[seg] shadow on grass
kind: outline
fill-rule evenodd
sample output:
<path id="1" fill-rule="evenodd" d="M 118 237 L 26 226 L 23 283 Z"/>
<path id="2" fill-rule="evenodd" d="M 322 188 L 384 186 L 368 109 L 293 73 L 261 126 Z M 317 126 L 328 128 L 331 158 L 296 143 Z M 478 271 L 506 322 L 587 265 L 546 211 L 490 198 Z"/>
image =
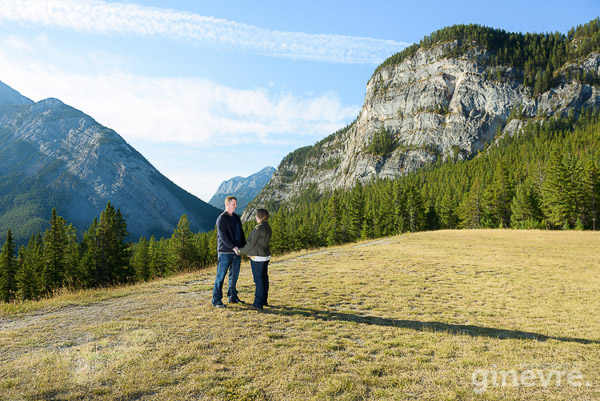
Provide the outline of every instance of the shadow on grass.
<path id="1" fill-rule="evenodd" d="M 474 325 L 465 325 L 436 322 L 424 322 L 412 320 L 406 320 L 357 315 L 349 313 L 314 309 L 301 307 L 272 306 L 264 309 L 263 313 L 275 314 L 289 316 L 300 316 L 312 318 L 325 321 L 336 321 L 353 322 L 362 324 L 412 329 L 419 331 L 429 331 L 449 333 L 459 335 L 468 335 L 474 337 L 485 337 L 503 339 L 514 339 L 543 341 L 552 340 L 585 344 L 600 344 L 600 341 L 587 339 L 549 336 L 537 333 L 514 330 L 510 330 L 478 326 Z"/>

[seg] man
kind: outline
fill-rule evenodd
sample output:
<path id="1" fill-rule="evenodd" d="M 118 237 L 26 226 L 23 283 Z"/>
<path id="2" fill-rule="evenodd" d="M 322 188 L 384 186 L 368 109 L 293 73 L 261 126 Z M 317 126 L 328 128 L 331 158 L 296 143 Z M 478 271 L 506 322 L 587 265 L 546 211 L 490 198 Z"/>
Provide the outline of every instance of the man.
<path id="1" fill-rule="evenodd" d="M 234 213 L 237 206 L 237 199 L 232 196 L 227 196 L 225 200 L 225 210 L 216 220 L 217 236 L 218 259 L 217 270 L 213 291 L 212 306 L 220 308 L 226 307 L 222 301 L 222 290 L 225 277 L 229 269 L 228 299 L 230 303 L 235 303 L 242 302 L 238 297 L 236 286 L 240 270 L 241 258 L 236 252 L 238 248 L 242 248 L 246 243 L 241 221 L 240 216 Z"/>

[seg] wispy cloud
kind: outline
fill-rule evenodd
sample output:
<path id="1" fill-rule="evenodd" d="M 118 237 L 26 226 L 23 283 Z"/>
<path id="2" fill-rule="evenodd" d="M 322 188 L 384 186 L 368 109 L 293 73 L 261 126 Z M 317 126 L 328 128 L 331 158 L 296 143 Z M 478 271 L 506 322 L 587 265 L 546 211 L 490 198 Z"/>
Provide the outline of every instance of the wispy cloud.
<path id="1" fill-rule="evenodd" d="M 149 7 L 132 4 L 110 3 L 93 0 L 0 0 L 0 21 L 9 21 L 27 24 L 38 24 L 43 26 L 70 29 L 80 32 L 99 33 L 111 33 L 124 35 L 162 36 L 177 40 L 184 40 L 199 45 L 233 49 L 250 54 L 322 62 L 369 64 L 379 64 L 386 58 L 406 47 L 407 43 L 396 41 L 364 37 L 277 31 L 217 18 L 173 10 Z"/>
<path id="2" fill-rule="evenodd" d="M 0 60 L 3 81 L 34 101 L 49 97 L 55 97 L 91 115 L 100 123 L 113 129 L 129 140 L 137 139 L 154 142 L 170 142 L 196 146 L 216 146 L 226 138 L 229 143 L 296 142 L 299 136 L 319 138 L 334 132 L 358 114 L 359 105 L 345 106 L 334 92 L 326 92 L 309 98 L 265 88 L 248 90 L 229 87 L 206 79 L 196 78 L 149 77 L 122 72 L 84 73 L 67 72 L 29 58 L 29 52 L 15 52 L 14 47 L 21 48 L 21 42 L 16 36 L 0 41 Z"/>

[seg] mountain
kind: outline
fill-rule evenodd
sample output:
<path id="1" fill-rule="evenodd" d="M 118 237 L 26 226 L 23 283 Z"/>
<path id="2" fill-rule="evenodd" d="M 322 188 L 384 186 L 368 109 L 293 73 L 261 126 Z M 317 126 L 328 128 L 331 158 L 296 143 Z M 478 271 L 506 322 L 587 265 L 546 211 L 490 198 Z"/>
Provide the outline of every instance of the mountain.
<path id="1" fill-rule="evenodd" d="M 236 197 L 238 201 L 237 213 L 242 213 L 246 207 L 256 196 L 269 181 L 275 172 L 275 168 L 269 166 L 256 173 L 245 178 L 238 176 L 223 182 L 208 203 L 222 210 L 224 206 L 224 201 L 227 196 L 232 195 Z"/>
<path id="2" fill-rule="evenodd" d="M 466 160 L 474 157 L 501 136 L 515 133 L 522 125 L 522 120 L 528 118 L 546 119 L 558 115 L 578 114 L 582 108 L 594 108 L 600 106 L 600 18 L 570 30 L 568 34 L 522 34 L 474 25 L 460 25 L 442 29 L 426 37 L 420 42 L 391 57 L 378 67 L 367 84 L 364 104 L 355 121 L 312 146 L 300 148 L 285 157 L 271 180 L 246 210 L 242 218 L 246 219 L 256 207 L 264 206 L 272 210 L 308 191 L 318 196 L 339 188 L 350 188 L 357 181 L 364 183 L 372 180 L 398 177 L 437 161 Z"/>
<path id="3" fill-rule="evenodd" d="M 193 231 L 211 230 L 220 211 L 177 186 L 158 171 L 140 154 L 112 130 L 101 125 L 89 116 L 55 99 L 48 99 L 33 103 L 2 83 L 0 87 L 0 192 L 0 233 L 10 229 L 17 240 L 24 241 L 32 234 L 45 229 L 53 207 L 57 208 L 58 213 L 75 226 L 81 234 L 110 202 L 123 213 L 131 239 L 136 240 L 141 236 L 170 236 L 182 215 L 187 214 Z"/>
<path id="4" fill-rule="evenodd" d="M 34 103 L 33 101 L 23 96 L 18 92 L 2 82 L 0 82 L 0 106 L 8 105 L 12 104 L 17 105 L 26 105 Z"/>

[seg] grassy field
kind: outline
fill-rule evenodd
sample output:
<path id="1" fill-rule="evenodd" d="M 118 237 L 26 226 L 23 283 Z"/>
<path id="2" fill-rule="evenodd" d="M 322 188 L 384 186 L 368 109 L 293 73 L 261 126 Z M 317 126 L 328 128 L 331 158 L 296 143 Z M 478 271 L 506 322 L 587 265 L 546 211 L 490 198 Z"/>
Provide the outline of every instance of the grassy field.
<path id="1" fill-rule="evenodd" d="M 600 233 L 493 230 L 465 230 L 418 233 L 290 255 L 273 260 L 270 270 L 272 306 L 259 313 L 243 305 L 230 305 L 222 311 L 209 306 L 215 269 L 119 289 L 66 294 L 50 301 L 0 306 L 0 400 L 41 399 L 176 400 L 369 400 L 373 399 L 490 400 L 600 400 Z M 238 286 L 241 300 L 252 301 L 254 287 L 248 263 L 244 263 Z"/>

